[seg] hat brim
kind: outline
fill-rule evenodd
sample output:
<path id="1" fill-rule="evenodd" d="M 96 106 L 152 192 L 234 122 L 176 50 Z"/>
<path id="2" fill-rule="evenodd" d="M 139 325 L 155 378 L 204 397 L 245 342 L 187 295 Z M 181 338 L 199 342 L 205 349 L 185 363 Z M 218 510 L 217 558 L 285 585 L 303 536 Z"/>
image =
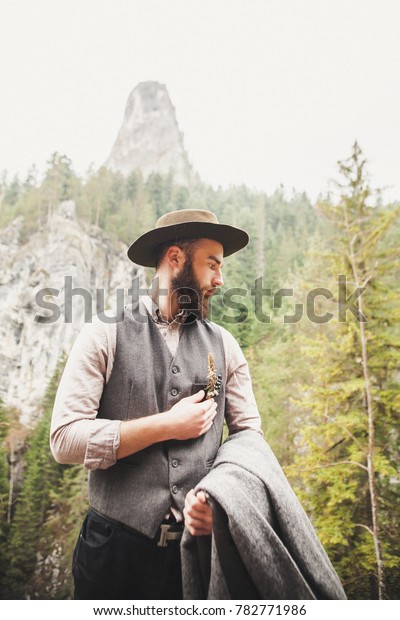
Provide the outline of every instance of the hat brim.
<path id="1" fill-rule="evenodd" d="M 249 238 L 248 234 L 242 230 L 229 225 L 204 222 L 188 222 L 157 228 L 145 233 L 132 243 L 128 250 L 128 256 L 130 260 L 136 264 L 148 267 L 156 267 L 156 248 L 161 244 L 170 241 L 172 245 L 181 239 L 192 238 L 209 238 L 218 241 L 223 245 L 224 251 L 224 256 L 228 256 L 238 251 L 243 248 L 248 244 Z"/>

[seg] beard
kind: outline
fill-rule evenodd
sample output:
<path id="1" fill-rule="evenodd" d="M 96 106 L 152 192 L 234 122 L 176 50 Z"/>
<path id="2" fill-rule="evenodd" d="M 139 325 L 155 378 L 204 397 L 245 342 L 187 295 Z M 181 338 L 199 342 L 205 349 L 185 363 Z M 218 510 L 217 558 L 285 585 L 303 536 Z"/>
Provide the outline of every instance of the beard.
<path id="1" fill-rule="evenodd" d="M 172 290 L 177 296 L 179 311 L 183 310 L 189 313 L 195 314 L 197 318 L 202 320 L 208 318 L 209 308 L 209 302 L 210 296 L 205 295 L 206 289 L 202 289 L 193 271 L 192 263 L 187 260 L 179 273 L 171 282 Z"/>

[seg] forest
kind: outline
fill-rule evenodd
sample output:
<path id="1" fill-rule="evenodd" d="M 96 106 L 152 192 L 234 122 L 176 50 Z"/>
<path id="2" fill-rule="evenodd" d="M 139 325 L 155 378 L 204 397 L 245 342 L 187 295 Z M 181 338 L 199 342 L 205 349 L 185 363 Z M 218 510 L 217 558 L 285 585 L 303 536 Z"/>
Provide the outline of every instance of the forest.
<path id="1" fill-rule="evenodd" d="M 238 340 L 248 361 L 266 439 L 274 451 L 338 573 L 349 599 L 398 599 L 400 595 L 400 363 L 399 289 L 400 203 L 384 204 L 379 189 L 371 187 L 367 161 L 357 142 L 339 163 L 331 191 L 312 203 L 305 193 L 288 192 L 281 186 L 270 196 L 243 186 L 213 189 L 194 175 L 189 188 L 175 185 L 171 176 L 150 175 L 146 180 L 136 171 L 126 178 L 103 167 L 79 177 L 68 157 L 54 152 L 42 177 L 33 167 L 25 180 L 1 178 L 0 228 L 23 215 L 23 240 L 45 224 L 61 200 L 75 200 L 78 217 L 104 231 L 114 240 L 129 244 L 167 211 L 186 208 L 207 209 L 216 213 L 220 222 L 236 225 L 250 232 L 250 246 L 226 260 L 223 292 L 213 300 L 212 319 L 228 328 Z M 11 438 L 22 432 L 17 411 L 0 403 L 0 595 L 2 599 L 64 599 L 72 597 L 71 557 L 82 519 L 87 509 L 86 472 L 82 466 L 57 465 L 49 451 L 49 428 L 53 402 L 65 359 L 61 358 L 43 399 L 41 419 L 25 439 L 21 479 L 16 488 L 9 474 L 14 457 Z"/>

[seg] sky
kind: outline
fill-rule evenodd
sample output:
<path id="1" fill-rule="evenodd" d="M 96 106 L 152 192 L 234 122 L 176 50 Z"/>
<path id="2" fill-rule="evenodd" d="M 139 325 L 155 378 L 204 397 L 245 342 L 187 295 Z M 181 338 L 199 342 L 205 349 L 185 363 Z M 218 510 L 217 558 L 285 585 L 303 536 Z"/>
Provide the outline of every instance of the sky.
<path id="1" fill-rule="evenodd" d="M 7 170 L 9 179 L 17 172 L 22 180 L 33 163 L 41 173 L 54 150 L 70 157 L 75 172 L 84 175 L 91 165 L 98 169 L 107 158 L 120 127 L 128 95 L 140 81 L 156 80 L 167 85 L 190 161 L 202 179 L 215 187 L 245 184 L 254 190 L 272 193 L 282 184 L 288 194 L 305 191 L 313 201 L 331 187 L 329 179 L 338 179 L 337 161 L 349 157 L 354 140 L 358 141 L 368 162 L 372 186 L 384 188 L 384 200 L 400 200 L 400 2 L 396 0 L 67 0 L 0 0 L 0 171 Z"/>

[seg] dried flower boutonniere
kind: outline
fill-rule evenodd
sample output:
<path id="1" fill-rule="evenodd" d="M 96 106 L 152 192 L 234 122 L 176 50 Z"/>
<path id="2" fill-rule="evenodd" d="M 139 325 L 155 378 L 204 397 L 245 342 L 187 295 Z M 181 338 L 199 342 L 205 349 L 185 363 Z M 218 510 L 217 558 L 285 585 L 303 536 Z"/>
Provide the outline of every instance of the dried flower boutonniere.
<path id="1" fill-rule="evenodd" d="M 206 395 L 204 399 L 208 399 L 219 395 L 219 390 L 221 383 L 222 378 L 220 374 L 218 375 L 216 371 L 215 366 L 214 359 L 212 353 L 208 353 L 208 366 L 207 385 L 205 388 Z"/>

